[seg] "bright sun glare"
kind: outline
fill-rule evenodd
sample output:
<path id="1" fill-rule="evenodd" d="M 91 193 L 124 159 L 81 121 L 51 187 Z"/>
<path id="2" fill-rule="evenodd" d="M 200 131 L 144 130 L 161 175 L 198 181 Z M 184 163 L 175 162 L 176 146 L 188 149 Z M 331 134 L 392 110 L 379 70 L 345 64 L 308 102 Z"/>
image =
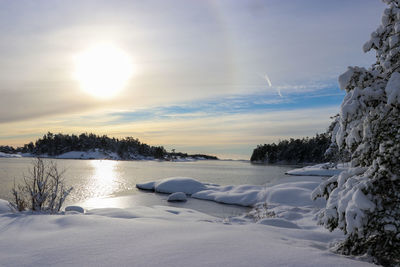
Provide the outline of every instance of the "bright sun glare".
<path id="1" fill-rule="evenodd" d="M 108 98 L 114 96 L 124 88 L 133 73 L 133 67 L 129 55 L 117 47 L 109 44 L 99 44 L 84 51 L 77 55 L 75 59 L 75 65 L 74 78 L 80 83 L 80 87 L 86 92 L 98 98 Z"/>

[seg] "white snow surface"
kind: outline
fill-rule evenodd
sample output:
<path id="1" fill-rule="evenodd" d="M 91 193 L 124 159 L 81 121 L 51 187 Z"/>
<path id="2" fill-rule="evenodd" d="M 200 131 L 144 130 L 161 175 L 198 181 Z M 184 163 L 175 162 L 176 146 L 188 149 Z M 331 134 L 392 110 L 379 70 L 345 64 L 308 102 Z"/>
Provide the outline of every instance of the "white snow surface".
<path id="1" fill-rule="evenodd" d="M 0 200 L 0 214 L 4 213 L 8 213 L 13 211 L 13 209 L 8 201 L 1 199 Z"/>
<path id="2" fill-rule="evenodd" d="M 12 154 L 1 152 L 0 153 L 0 158 L 21 158 L 21 155 L 19 154 Z"/>
<path id="3" fill-rule="evenodd" d="M 311 193 L 320 183 L 320 179 L 291 182 L 285 183 L 283 187 L 281 184 L 271 186 L 259 185 L 233 185 L 223 186 L 212 184 L 202 183 L 193 178 L 173 177 L 142 184 L 136 184 L 137 188 L 144 190 L 149 190 L 161 193 L 171 193 L 182 192 L 192 196 L 192 198 L 214 201 L 220 203 L 244 206 L 254 206 L 260 202 L 277 203 L 281 203 L 287 205 L 296 205 L 300 204 L 306 206 L 315 206 L 317 202 L 313 202 L 310 197 Z"/>
<path id="4" fill-rule="evenodd" d="M 168 197 L 167 201 L 171 202 L 178 201 L 187 201 L 187 197 L 185 193 L 181 192 L 175 192 L 177 193 L 173 193 Z"/>
<path id="5" fill-rule="evenodd" d="M 301 168 L 288 171 L 286 174 L 290 175 L 303 176 L 331 176 L 340 174 L 343 171 L 348 169 L 350 164 L 347 163 L 343 164 L 338 164 L 337 167 L 331 167 L 330 168 L 329 163 L 322 163 L 324 164 L 319 164 L 311 166 L 308 166 Z"/>
<path id="6" fill-rule="evenodd" d="M 90 151 L 72 151 L 61 154 L 57 156 L 55 156 L 55 158 L 62 159 L 119 159 L 119 156 L 115 153 L 106 153 L 97 149 L 96 150 Z"/>
<path id="7" fill-rule="evenodd" d="M 190 195 L 205 189 L 207 188 L 207 185 L 200 182 L 192 178 L 182 177 L 171 177 L 173 178 L 168 178 L 154 182 L 150 182 L 142 184 L 136 184 L 137 188 L 145 190 L 150 190 L 155 191 L 161 193 L 169 193 L 182 192 Z"/>
<path id="8" fill-rule="evenodd" d="M 120 160 L 124 160 L 117 153 L 96 148 L 92 150 L 86 151 L 71 151 L 55 156 L 51 156 L 47 154 L 36 155 L 28 153 L 13 154 L 9 154 L 0 152 L 0 157 L 41 157 L 45 158 L 68 159 L 99 159 Z M 146 156 L 134 153 L 130 153 L 128 158 L 131 160 L 158 160 L 151 156 Z M 187 158 L 179 157 L 176 158 L 171 161 L 178 162 L 191 162 L 201 160 L 207 160 L 206 158 L 200 157 L 185 157 Z"/>
<path id="9" fill-rule="evenodd" d="M 338 80 L 339 86 L 339 87 L 341 90 L 345 90 L 348 85 L 349 84 L 354 73 L 354 72 L 353 68 L 349 67 L 347 71 L 339 76 Z"/>
<path id="10" fill-rule="evenodd" d="M 400 73 L 398 72 L 394 72 L 391 76 L 386 86 L 385 90 L 387 97 L 387 103 L 390 104 L 400 104 Z"/>
<path id="11" fill-rule="evenodd" d="M 331 244 L 344 236 L 338 231 L 330 232 L 317 225 L 315 218 L 319 209 L 323 203 L 310 201 L 310 192 L 322 181 L 322 177 L 303 176 L 299 177 L 288 177 L 268 186 L 220 186 L 202 183 L 194 179 L 184 178 L 171 178 L 163 181 L 148 183 L 143 186 L 152 189 L 160 187 L 164 190 L 179 189 L 191 189 L 192 197 L 196 195 L 216 201 L 237 202 L 243 204 L 262 202 L 268 209 L 255 209 L 252 216 L 246 215 L 222 219 L 189 209 L 166 206 L 143 207 L 139 206 L 124 209 L 106 208 L 88 210 L 84 213 L 72 212 L 56 215 L 33 214 L 29 212 L 15 213 L 8 211 L 1 211 L 9 203 L 0 200 L 0 259 L 1 266 L 194 266 L 374 266 L 362 260 L 337 255 L 329 251 Z M 262 216 L 267 210 L 269 215 Z"/>
<path id="12" fill-rule="evenodd" d="M 73 212 L 84 213 L 84 209 L 82 207 L 78 206 L 67 206 L 65 209 L 66 212 Z"/>

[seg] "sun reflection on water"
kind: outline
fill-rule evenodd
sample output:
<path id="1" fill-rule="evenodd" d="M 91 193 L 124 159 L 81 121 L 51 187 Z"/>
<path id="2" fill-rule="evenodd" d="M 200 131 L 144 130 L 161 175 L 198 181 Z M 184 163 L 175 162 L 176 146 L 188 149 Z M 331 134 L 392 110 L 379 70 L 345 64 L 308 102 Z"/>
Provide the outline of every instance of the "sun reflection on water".
<path id="1" fill-rule="evenodd" d="M 118 168 L 119 162 L 110 160 L 91 160 L 90 164 L 93 169 L 93 173 L 88 185 L 87 189 L 91 191 L 89 193 L 91 197 L 107 196 L 116 192 L 121 188 L 120 178 L 117 170 Z"/>

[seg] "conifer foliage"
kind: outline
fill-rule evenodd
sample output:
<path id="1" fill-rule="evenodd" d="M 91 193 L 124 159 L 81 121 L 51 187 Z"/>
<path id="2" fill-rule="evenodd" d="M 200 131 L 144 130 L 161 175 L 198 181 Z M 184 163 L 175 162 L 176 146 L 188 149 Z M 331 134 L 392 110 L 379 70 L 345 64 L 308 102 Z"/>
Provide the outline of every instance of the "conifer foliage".
<path id="1" fill-rule="evenodd" d="M 319 163 L 329 161 L 335 156 L 335 153 L 330 153 L 333 155 L 325 155 L 325 153 L 328 149 L 330 147 L 331 141 L 330 133 L 324 133 L 322 134 L 316 134 L 316 137 L 308 138 L 283 140 L 276 144 L 275 143 L 269 144 L 259 145 L 254 149 L 250 160 L 254 163 L 289 163 L 293 164 L 302 163 Z"/>
<path id="2" fill-rule="evenodd" d="M 371 34 L 371 38 L 363 47 L 365 52 L 372 50 L 376 50 L 376 62 L 368 69 L 357 67 L 349 67 L 347 71 L 339 77 L 339 87 L 347 93 L 341 105 L 338 127 L 334 130 L 335 141 L 339 149 L 350 151 L 352 168 L 322 183 L 313 193 L 313 198 L 323 197 L 327 198 L 327 204 L 320 214 L 320 223 L 330 230 L 338 228 L 345 232 L 346 238 L 338 247 L 338 251 L 345 254 L 361 255 L 367 254 L 373 257 L 377 263 L 389 266 L 400 264 L 400 0 L 383 0 L 388 6 L 385 10 L 382 17 L 382 24 Z"/>

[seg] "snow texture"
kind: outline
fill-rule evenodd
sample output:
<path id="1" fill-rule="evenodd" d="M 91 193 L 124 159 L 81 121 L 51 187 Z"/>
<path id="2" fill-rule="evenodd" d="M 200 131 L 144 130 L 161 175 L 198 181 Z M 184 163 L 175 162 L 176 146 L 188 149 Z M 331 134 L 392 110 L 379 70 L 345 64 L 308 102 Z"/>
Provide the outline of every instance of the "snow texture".
<path id="1" fill-rule="evenodd" d="M 316 203 L 310 201 L 310 191 L 321 182 L 321 177 L 303 177 L 287 177 L 279 183 L 268 187 L 236 186 L 226 186 L 222 187 L 201 183 L 191 179 L 169 179 L 163 183 L 156 182 L 146 188 L 156 188 L 158 184 L 170 188 L 187 188 L 189 184 L 204 187 L 219 194 L 242 200 L 247 203 L 246 199 L 261 197 L 257 200 L 267 200 L 270 217 L 259 218 L 255 224 L 253 217 L 246 215 L 222 219 L 214 217 L 189 209 L 161 206 L 147 207 L 139 206 L 125 209 L 107 208 L 88 210 L 84 214 L 75 212 L 67 212 L 63 215 L 34 215 L 28 212 L 0 214 L 0 261 L 2 266 L 148 266 L 374 266 L 367 262 L 340 256 L 329 251 L 330 244 L 343 236 L 338 232 L 331 233 L 316 225 L 315 216 L 318 209 Z M 241 197 L 233 197 L 233 192 L 240 193 Z"/>
<path id="2" fill-rule="evenodd" d="M 267 187 L 263 185 L 237 185 L 221 186 L 213 184 L 202 183 L 192 178 L 187 178 L 178 177 L 174 178 L 169 178 L 158 181 L 141 184 L 136 184 L 137 188 L 145 190 L 149 190 L 161 193 L 169 193 L 182 192 L 189 195 L 193 198 L 214 201 L 220 203 L 244 206 L 253 206 L 260 202 L 277 203 L 283 203 L 286 205 L 296 205 L 300 204 L 310 206 L 316 205 L 310 198 L 312 190 L 319 185 L 319 179 L 316 181 L 302 181 L 285 184 L 286 188 L 279 185 Z"/>
<path id="3" fill-rule="evenodd" d="M 8 201 L 0 199 L 0 214 L 3 213 L 8 213 L 13 211 L 14 210 Z"/>
<path id="4" fill-rule="evenodd" d="M 387 95 L 387 103 L 390 104 L 400 104 L 400 73 L 396 72 L 394 72 L 391 76 L 386 86 L 385 91 Z"/>
<path id="5" fill-rule="evenodd" d="M 163 193 L 169 193 L 182 192 L 190 195 L 205 189 L 206 185 L 192 178 L 182 177 L 172 177 L 155 182 L 151 182 L 143 184 L 137 184 L 136 187 L 140 189 L 147 190 L 152 190 L 156 192 Z"/>
<path id="6" fill-rule="evenodd" d="M 47 154 L 36 155 L 28 153 L 13 154 L 9 154 L 0 152 L 0 157 L 37 157 L 45 158 L 68 159 L 97 159 L 120 160 L 124 160 L 117 153 L 100 149 L 95 149 L 87 151 L 71 151 L 58 155 L 54 156 L 50 156 Z M 171 161 L 178 162 L 192 162 L 202 160 L 208 160 L 203 157 L 182 157 L 178 156 Z M 144 156 L 139 154 L 129 153 L 129 160 L 155 160 L 155 158 L 151 156 Z"/>
<path id="7" fill-rule="evenodd" d="M 294 169 L 287 172 L 286 174 L 290 175 L 303 176 L 331 176 L 340 174 L 342 171 L 347 169 L 348 168 L 348 164 L 338 164 L 338 166 L 334 167 L 328 166 L 331 164 L 327 163 L 322 163 L 324 164 L 319 164 L 311 166 L 307 166 L 299 169 Z"/>
<path id="8" fill-rule="evenodd" d="M 345 90 L 348 86 L 354 73 L 354 69 L 349 67 L 347 71 L 341 75 L 340 74 L 338 81 L 339 83 L 339 87 L 341 90 Z"/>
<path id="9" fill-rule="evenodd" d="M 177 193 L 173 193 L 168 197 L 167 201 L 172 202 L 183 202 L 187 201 L 187 197 L 185 193 L 181 192 L 175 192 Z"/>
<path id="10" fill-rule="evenodd" d="M 72 151 L 61 154 L 57 156 L 55 156 L 55 158 L 62 159 L 120 159 L 120 157 L 116 154 L 118 153 L 107 153 L 96 149 L 92 151 Z"/>
<path id="11" fill-rule="evenodd" d="M 0 158 L 21 158 L 21 155 L 17 154 L 10 154 L 8 153 L 0 152 Z"/>
<path id="12" fill-rule="evenodd" d="M 78 206 L 67 206 L 65 209 L 66 213 L 67 212 L 73 211 L 72 212 L 84 213 L 84 209 L 82 207 Z"/>
<path id="13" fill-rule="evenodd" d="M 364 51 L 375 50 L 376 54 L 376 61 L 367 69 L 359 67 L 349 67 L 347 71 L 339 77 L 340 88 L 346 90 L 346 94 L 340 108 L 338 129 L 334 135 L 336 143 L 339 149 L 345 149 L 351 153 L 351 168 L 336 175 L 321 184 L 313 193 L 313 198 L 320 197 L 327 199 L 326 207 L 321 212 L 319 222 L 331 230 L 338 228 L 346 234 L 346 239 L 341 245 L 341 252 L 348 254 L 368 254 L 374 257 L 377 262 L 387 266 L 388 261 L 395 265 L 400 262 L 400 223 L 398 219 L 400 215 L 399 193 L 400 189 L 400 96 L 400 39 L 398 33 L 400 29 L 400 0 L 383 0 L 388 6 L 383 12 L 381 24 L 371 35 L 370 39 L 363 47 Z"/>

